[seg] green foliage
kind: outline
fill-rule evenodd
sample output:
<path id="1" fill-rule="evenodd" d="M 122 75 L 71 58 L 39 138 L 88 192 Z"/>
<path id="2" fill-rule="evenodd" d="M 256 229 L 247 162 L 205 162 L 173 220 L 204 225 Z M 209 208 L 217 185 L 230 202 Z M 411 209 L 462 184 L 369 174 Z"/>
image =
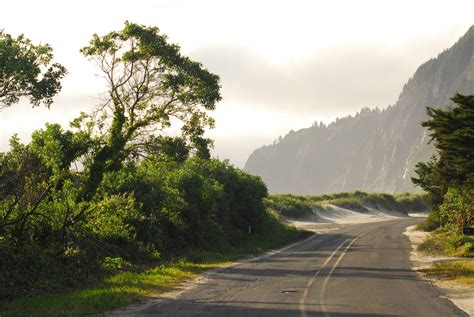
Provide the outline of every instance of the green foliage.
<path id="1" fill-rule="evenodd" d="M 193 246 L 202 246 L 212 242 L 213 246 L 220 243 L 238 243 L 242 232 L 246 232 L 249 225 L 258 231 L 261 227 L 261 223 L 264 212 L 262 200 L 267 194 L 266 186 L 259 178 L 238 170 L 227 162 L 221 162 L 215 159 L 205 160 L 195 157 L 187 160 L 181 164 L 165 159 L 147 160 L 138 165 L 129 165 L 119 171 L 107 174 L 99 192 L 112 192 L 116 194 L 133 191 L 135 199 L 140 205 L 140 219 L 134 221 L 139 240 L 155 245 L 160 250 L 175 250 Z"/>
<path id="2" fill-rule="evenodd" d="M 421 223 L 417 225 L 417 229 L 429 232 L 433 231 L 440 227 L 442 223 L 441 220 L 438 209 L 431 209 L 429 213 L 427 218 Z"/>
<path id="3" fill-rule="evenodd" d="M 280 194 L 271 195 L 264 200 L 266 207 L 276 211 L 280 214 L 287 217 L 298 218 L 308 216 L 312 214 L 312 207 L 309 201 L 305 197 L 286 194 L 287 195 Z"/>
<path id="4" fill-rule="evenodd" d="M 132 196 L 104 195 L 101 200 L 94 204 L 89 213 L 87 213 L 84 223 L 84 227 L 85 231 L 93 235 L 97 238 L 106 241 L 134 240 L 135 234 L 135 229 L 132 223 L 137 221 L 140 217 L 139 211 Z"/>
<path id="5" fill-rule="evenodd" d="M 0 240 L 8 249 L 10 255 L 2 257 L 2 266 L 8 270 L 0 272 L 0 280 L 7 285 L 17 285 L 17 291 L 0 290 L 0 297 L 7 298 L 39 292 L 38 284 L 48 285 L 47 290 L 78 285 L 65 278 L 66 286 L 60 283 L 64 274 L 73 274 L 86 277 L 84 281 L 94 280 L 94 276 L 110 271 L 114 262 L 103 263 L 104 258 L 121 258 L 126 262 L 156 260 L 162 253 L 169 257 L 193 248 L 214 250 L 239 245 L 246 240 L 248 226 L 252 226 L 252 232 L 257 235 L 265 231 L 266 215 L 263 199 L 267 194 L 266 186 L 259 178 L 248 174 L 234 167 L 227 162 L 191 157 L 183 161 L 172 154 L 155 156 L 141 161 L 129 161 L 118 170 L 106 173 L 93 199 L 86 202 L 78 201 L 82 184 L 87 180 L 86 172 L 71 169 L 73 161 L 87 153 L 89 140 L 69 131 L 64 132 L 56 125 L 48 125 L 46 129 L 34 132 L 31 144 L 23 145 L 16 138 L 12 138 L 12 150 L 1 154 L 2 169 L 2 191 Z M 57 273 L 52 272 L 58 279 L 54 281 L 39 272 L 48 260 L 57 267 Z M 26 253 L 45 259 L 36 266 L 30 266 Z M 15 263 L 29 270 L 22 271 L 14 268 Z M 21 253 L 25 261 L 18 261 Z M 33 246 L 35 251 L 31 253 L 28 248 Z M 30 284 L 22 281 L 39 281 Z"/>
<path id="6" fill-rule="evenodd" d="M 426 163 L 418 163 L 416 170 L 418 177 L 412 179 L 414 183 L 429 193 L 434 210 L 439 211 L 440 225 L 450 227 L 459 232 L 463 226 L 472 224 L 473 213 L 472 208 L 474 180 L 474 95 L 462 95 L 457 93 L 451 99 L 457 106 L 446 109 L 438 109 L 427 107 L 427 112 L 430 119 L 421 124 L 429 130 L 438 154 Z M 431 224 L 435 223 L 430 219 Z"/>
<path id="7" fill-rule="evenodd" d="M 105 257 L 103 261 L 102 266 L 105 270 L 112 271 L 118 271 L 131 266 L 131 263 L 122 259 L 121 257 Z"/>
<path id="8" fill-rule="evenodd" d="M 403 193 L 398 194 L 394 195 L 394 197 L 397 203 L 401 204 L 407 211 L 412 212 L 426 212 L 429 208 L 428 198 L 426 194 Z"/>
<path id="9" fill-rule="evenodd" d="M 96 281 L 97 277 L 93 274 L 94 270 L 93 260 L 86 258 L 81 250 L 73 250 L 72 248 L 63 256 L 57 254 L 57 249 L 31 242 L 17 245 L 9 241 L 2 240 L 0 243 L 0 267 L 2 268 L 0 272 L 0 303 L 4 303 L 15 298 L 28 297 L 36 295 L 62 291 L 66 290 L 72 287 L 79 287 Z"/>
<path id="10" fill-rule="evenodd" d="M 205 127 L 213 127 L 215 121 L 208 116 L 208 111 L 215 109 L 215 105 L 221 98 L 220 94 L 219 77 L 209 72 L 200 64 L 182 55 L 177 45 L 168 43 L 166 35 L 160 34 L 159 29 L 126 22 L 123 30 L 111 32 L 103 36 L 94 35 L 89 45 L 81 49 L 84 56 L 96 62 L 107 79 L 109 99 L 97 111 L 94 115 L 84 115 L 74 124 L 79 127 L 82 121 L 90 121 L 82 125 L 96 127 L 102 142 L 93 155 L 92 161 L 87 170 L 87 177 L 78 200 L 85 201 L 91 200 L 95 194 L 105 173 L 119 169 L 121 164 L 132 154 L 143 157 L 153 144 L 161 143 L 160 150 L 151 153 L 167 153 L 171 150 L 176 154 L 175 159 L 183 161 L 189 151 L 185 144 L 194 149 L 196 157 L 209 158 L 209 147 L 213 143 L 203 137 Z M 161 136 L 154 136 L 170 126 L 173 119 L 182 123 L 182 138 L 175 140 Z"/>
<path id="11" fill-rule="evenodd" d="M 66 69 L 61 65 L 57 63 L 50 64 L 53 58 L 52 49 L 49 45 L 33 45 L 30 40 L 21 35 L 15 38 L 0 29 L 0 109 L 9 106 L 18 102 L 21 97 L 27 97 L 32 104 L 36 106 L 42 103 L 49 107 L 53 101 L 52 99 L 61 89 L 60 81 L 66 73 Z"/>
<path id="12" fill-rule="evenodd" d="M 439 228 L 428 236 L 429 237 L 418 246 L 418 250 L 427 254 L 433 255 L 456 256 L 465 256 L 470 257 L 474 255 L 474 239 L 468 236 L 464 236 L 461 234 L 454 233 L 448 230 Z"/>
<path id="13" fill-rule="evenodd" d="M 433 140 L 436 140 L 436 145 L 439 155 L 438 168 L 444 181 L 449 184 L 466 184 L 472 186 L 474 185 L 474 146 L 474 95 L 467 95 L 455 94 L 452 100 L 457 106 L 451 109 L 446 110 L 427 107 L 428 114 L 431 119 L 422 123 L 423 127 L 427 127 Z"/>
<path id="14" fill-rule="evenodd" d="M 331 199 L 327 201 L 325 201 L 329 204 L 348 209 L 360 212 L 366 212 L 368 211 L 366 207 L 361 202 L 360 198 L 356 197 L 340 197 L 338 198 Z"/>
<path id="15" fill-rule="evenodd" d="M 418 178 L 412 178 L 412 180 L 415 185 L 420 187 L 427 192 L 431 203 L 435 206 L 439 205 L 442 201 L 443 196 L 446 189 L 446 185 L 442 178 L 443 176 L 438 167 L 438 159 L 434 156 L 427 162 L 420 162 L 416 164 L 415 168 Z"/>
<path id="16" fill-rule="evenodd" d="M 469 227 L 473 225 L 474 221 L 474 188 L 471 188 L 467 187 L 450 187 L 444 197 L 443 202 L 439 207 L 439 214 L 443 224 L 448 228 L 457 233 L 462 233 L 463 227 Z"/>

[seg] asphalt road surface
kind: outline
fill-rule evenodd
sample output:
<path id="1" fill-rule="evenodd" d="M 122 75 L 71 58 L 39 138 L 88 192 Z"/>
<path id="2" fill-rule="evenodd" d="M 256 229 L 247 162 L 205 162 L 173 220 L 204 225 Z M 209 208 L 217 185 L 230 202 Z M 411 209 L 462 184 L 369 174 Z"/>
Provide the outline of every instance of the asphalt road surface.
<path id="1" fill-rule="evenodd" d="M 335 316 L 425 316 L 429 317 L 468 316 L 447 299 L 441 297 L 437 289 L 428 282 L 420 278 L 411 268 L 409 254 L 411 249 L 408 239 L 403 233 L 406 227 L 415 224 L 421 220 L 410 218 L 371 223 L 347 225 L 336 231 L 324 234 L 318 234 L 307 240 L 272 256 L 243 263 L 231 268 L 208 274 L 208 281 L 185 292 L 173 300 L 162 300 L 137 314 L 143 316 L 273 316 Z"/>

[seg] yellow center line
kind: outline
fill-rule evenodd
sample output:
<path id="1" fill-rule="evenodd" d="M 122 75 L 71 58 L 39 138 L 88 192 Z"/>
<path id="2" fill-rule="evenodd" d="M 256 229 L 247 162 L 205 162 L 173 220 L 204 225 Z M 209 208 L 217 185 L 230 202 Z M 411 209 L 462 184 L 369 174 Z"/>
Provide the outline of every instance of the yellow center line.
<path id="1" fill-rule="evenodd" d="M 334 256 L 349 239 L 347 239 L 341 243 L 334 251 L 324 262 L 321 266 L 315 273 L 310 280 L 306 286 L 305 290 L 299 303 L 299 308 L 301 313 L 301 317 L 305 317 L 307 316 L 305 310 L 305 302 L 309 291 L 313 285 L 316 279 L 320 273 L 330 261 Z"/>
<path id="2" fill-rule="evenodd" d="M 324 294 L 328 283 L 333 273 L 350 247 L 360 238 L 366 234 L 370 231 L 374 230 L 376 228 L 372 228 L 363 232 L 352 240 L 341 253 L 323 282 L 322 287 L 321 285 L 319 300 L 321 306 L 321 310 L 323 313 L 325 317 L 329 317 L 330 315 L 328 311 L 324 302 Z"/>

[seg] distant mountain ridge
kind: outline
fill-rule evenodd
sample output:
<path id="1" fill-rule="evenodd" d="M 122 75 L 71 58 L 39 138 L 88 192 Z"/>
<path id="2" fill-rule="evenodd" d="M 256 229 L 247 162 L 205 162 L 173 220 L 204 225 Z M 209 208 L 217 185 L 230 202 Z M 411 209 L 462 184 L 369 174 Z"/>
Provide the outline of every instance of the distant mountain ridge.
<path id="1" fill-rule="evenodd" d="M 429 137 L 427 131 L 419 125 L 426 119 L 426 106 L 443 107 L 451 105 L 450 97 L 456 92 L 467 94 L 474 94 L 474 25 L 450 48 L 420 66 L 404 86 L 396 104 L 384 110 L 363 108 L 355 117 L 346 117 L 328 125 L 315 124 L 311 127 L 297 131 L 292 131 L 272 145 L 262 147 L 254 151 L 247 160 L 244 169 L 253 174 L 261 176 L 272 193 L 318 194 L 353 190 L 358 189 L 366 191 L 391 192 L 412 191 L 414 187 L 410 179 L 414 174 L 414 167 L 417 162 L 428 160 L 434 153 L 433 146 L 427 144 Z"/>

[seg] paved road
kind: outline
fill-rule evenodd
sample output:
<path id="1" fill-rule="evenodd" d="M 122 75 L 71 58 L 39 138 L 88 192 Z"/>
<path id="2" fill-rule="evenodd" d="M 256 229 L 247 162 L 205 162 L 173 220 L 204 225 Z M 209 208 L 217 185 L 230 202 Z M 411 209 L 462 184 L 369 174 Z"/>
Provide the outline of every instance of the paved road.
<path id="1" fill-rule="evenodd" d="M 232 268 L 209 274 L 209 280 L 195 288 L 187 291 L 175 300 L 165 300 L 141 312 L 140 316 L 273 316 L 335 316 L 425 316 L 430 317 L 467 316 L 448 300 L 440 297 L 438 291 L 429 283 L 419 278 L 415 272 L 411 270 L 409 256 L 410 247 L 408 239 L 402 234 L 406 227 L 420 221 L 416 219 L 403 219 L 363 224 L 347 225 L 335 232 L 317 235 L 310 239 L 273 256 L 244 263 Z"/>

